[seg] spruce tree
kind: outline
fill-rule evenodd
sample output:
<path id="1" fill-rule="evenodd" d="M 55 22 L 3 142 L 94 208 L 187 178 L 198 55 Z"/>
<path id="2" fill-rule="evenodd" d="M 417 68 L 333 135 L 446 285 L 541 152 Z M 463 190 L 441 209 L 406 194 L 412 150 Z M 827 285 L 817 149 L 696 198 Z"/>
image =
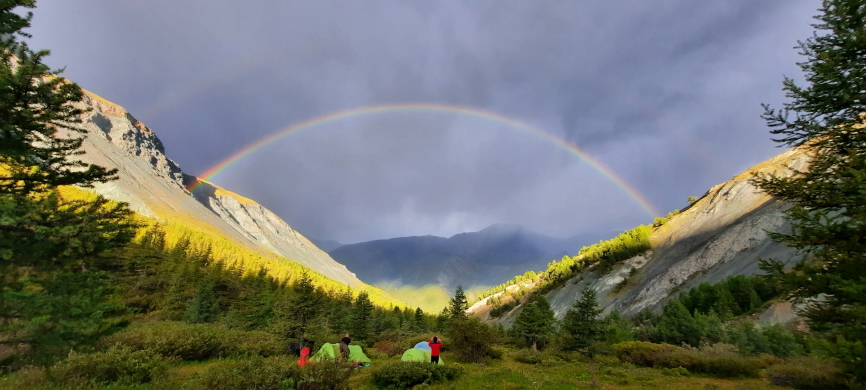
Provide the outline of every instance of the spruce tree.
<path id="1" fill-rule="evenodd" d="M 463 289 L 462 286 L 458 286 L 455 291 L 454 297 L 449 301 L 448 312 L 450 318 L 455 319 L 464 319 L 467 317 L 465 312 L 468 308 L 468 302 Z"/>
<path id="2" fill-rule="evenodd" d="M 549 303 L 543 296 L 541 296 L 525 304 L 521 312 L 516 319 L 514 324 L 512 330 L 517 336 L 523 338 L 527 346 L 532 348 L 534 351 L 538 349 L 538 342 L 544 342 L 547 336 L 552 333 L 554 329 L 555 317 Z"/>
<path id="3" fill-rule="evenodd" d="M 106 318 L 121 308 L 108 303 L 108 297 L 112 292 L 107 275 L 98 268 L 106 263 L 100 256 L 108 250 L 122 246 L 131 240 L 137 226 L 130 218 L 132 213 L 124 204 L 111 202 L 99 196 L 77 196 L 73 199 L 57 186 L 66 185 L 86 186 L 116 178 L 115 171 L 79 161 L 85 131 L 78 126 L 85 111 L 80 104 L 84 91 L 42 63 L 48 51 L 32 51 L 20 38 L 30 36 L 21 30 L 29 26 L 32 15 L 16 13 L 18 7 L 33 8 L 33 0 L 8 0 L 0 2 L 0 146 L 0 291 L 0 334 L 6 335 L 3 343 L 23 347 L 33 363 L 48 364 L 52 354 L 91 340 L 110 331 L 117 323 Z"/>
<path id="4" fill-rule="evenodd" d="M 370 323 L 373 318 L 374 312 L 374 307 L 366 291 L 361 291 L 355 301 L 353 312 L 351 326 L 352 335 L 357 338 L 362 340 L 368 338 L 371 325 Z"/>
<path id="5" fill-rule="evenodd" d="M 791 205 L 786 214 L 792 228 L 791 234 L 772 234 L 773 238 L 803 253 L 805 258 L 788 273 L 780 261 L 762 261 L 762 268 L 784 285 L 792 297 L 807 302 L 803 315 L 808 319 L 812 330 L 824 335 L 835 344 L 838 357 L 846 364 L 846 370 L 860 382 L 866 382 L 866 257 L 866 130 L 866 0 L 824 0 L 813 27 L 818 31 L 797 46 L 806 60 L 798 64 L 804 72 L 806 85 L 800 86 L 792 79 L 784 78 L 783 89 L 790 100 L 779 110 L 765 106 L 764 117 L 780 144 L 803 147 L 811 158 L 807 171 L 794 171 L 792 176 L 757 175 L 753 181 L 765 191 Z"/>
<path id="6" fill-rule="evenodd" d="M 574 302 L 573 306 L 568 311 L 563 319 L 562 328 L 565 337 L 563 350 L 577 351 L 589 357 L 593 385 L 597 385 L 597 380 L 595 374 L 593 358 L 595 354 L 594 344 L 602 338 L 604 333 L 604 326 L 603 321 L 598 318 L 602 311 L 598 307 L 596 293 L 594 290 L 587 288 L 582 291 L 580 299 Z"/>

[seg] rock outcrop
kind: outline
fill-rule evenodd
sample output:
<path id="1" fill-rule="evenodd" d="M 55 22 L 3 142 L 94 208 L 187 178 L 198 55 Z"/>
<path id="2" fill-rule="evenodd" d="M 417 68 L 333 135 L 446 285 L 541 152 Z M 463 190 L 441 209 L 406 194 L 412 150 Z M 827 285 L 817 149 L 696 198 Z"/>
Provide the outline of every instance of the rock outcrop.
<path id="1" fill-rule="evenodd" d="M 785 174 L 793 169 L 803 170 L 807 167 L 808 157 L 801 149 L 792 149 L 753 167 L 729 181 L 713 187 L 703 197 L 651 234 L 652 250 L 619 264 L 611 272 L 600 276 L 591 267 L 546 295 L 557 317 L 562 317 L 584 288 L 594 288 L 605 314 L 615 310 L 629 317 L 646 308 L 657 311 L 672 297 L 703 282 L 717 282 L 731 275 L 759 273 L 758 258 L 773 258 L 793 265 L 799 258 L 793 249 L 771 240 L 767 232 L 786 232 L 791 229 L 784 217 L 785 204 L 754 187 L 749 180 L 754 172 Z M 510 325 L 520 311 L 520 306 L 499 318 L 491 318 L 488 298 L 474 304 L 468 311 L 472 314 L 486 320 Z M 627 279 L 625 287 L 617 291 L 616 286 Z M 526 288 L 526 286 L 513 286 L 509 288 Z"/>
<path id="2" fill-rule="evenodd" d="M 87 91 L 83 105 L 90 109 L 81 126 L 89 132 L 83 146 L 85 153 L 83 160 L 119 170 L 120 180 L 95 185 L 95 190 L 108 198 L 129 203 L 131 208 L 140 214 L 163 220 L 183 221 L 188 225 L 214 229 L 243 245 L 263 253 L 273 253 L 306 266 L 336 281 L 352 287 L 362 288 L 366 286 L 355 275 L 318 248 L 274 214 L 256 202 L 207 183 L 194 198 L 186 189 L 184 180 L 195 180 L 189 176 L 185 176 L 178 165 L 166 156 L 163 146 L 152 130 L 137 120 L 122 107 Z"/>

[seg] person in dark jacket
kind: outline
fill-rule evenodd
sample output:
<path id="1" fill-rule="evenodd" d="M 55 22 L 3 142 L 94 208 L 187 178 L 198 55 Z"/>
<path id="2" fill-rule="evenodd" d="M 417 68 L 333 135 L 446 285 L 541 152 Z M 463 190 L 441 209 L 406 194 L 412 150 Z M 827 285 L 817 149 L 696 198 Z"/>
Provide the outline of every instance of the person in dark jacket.
<path id="1" fill-rule="evenodd" d="M 349 333 L 346 333 L 339 343 L 341 358 L 344 361 L 348 361 L 348 360 L 350 354 L 349 350 L 349 346 L 351 339 Z"/>
<path id="2" fill-rule="evenodd" d="M 440 352 L 440 348 L 442 343 L 438 336 L 434 336 L 429 342 L 428 340 L 428 345 L 431 351 L 431 363 L 438 364 L 439 360 Z"/>

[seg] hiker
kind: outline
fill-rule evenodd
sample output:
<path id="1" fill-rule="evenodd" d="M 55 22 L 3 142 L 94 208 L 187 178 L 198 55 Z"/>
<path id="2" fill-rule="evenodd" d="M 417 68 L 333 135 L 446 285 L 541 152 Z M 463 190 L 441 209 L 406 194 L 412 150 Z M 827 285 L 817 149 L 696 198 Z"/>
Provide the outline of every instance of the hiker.
<path id="1" fill-rule="evenodd" d="M 430 354 L 431 356 L 431 363 L 438 364 L 439 362 L 440 348 L 442 344 L 441 340 L 437 336 L 433 336 L 431 340 L 427 343 L 430 348 L 431 352 Z"/>
<path id="2" fill-rule="evenodd" d="M 348 361 L 348 360 L 350 354 L 349 350 L 349 346 L 351 339 L 349 333 L 346 333 L 339 343 L 341 358 L 344 361 Z"/>

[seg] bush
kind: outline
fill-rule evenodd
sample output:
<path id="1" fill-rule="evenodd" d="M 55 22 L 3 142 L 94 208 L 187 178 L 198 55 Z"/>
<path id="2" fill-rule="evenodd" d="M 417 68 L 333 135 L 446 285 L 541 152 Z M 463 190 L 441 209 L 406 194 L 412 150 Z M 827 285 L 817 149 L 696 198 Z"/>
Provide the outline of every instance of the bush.
<path id="1" fill-rule="evenodd" d="M 782 364 L 778 364 L 768 368 L 766 373 L 772 384 L 782 386 L 788 386 L 804 390 L 824 390 L 847 389 L 849 388 L 841 374 L 840 370 L 831 362 L 823 359 L 811 358 L 804 358 L 800 359 L 794 359 Z"/>
<path id="2" fill-rule="evenodd" d="M 726 345 L 717 345 L 703 351 L 691 348 L 687 349 L 665 344 L 656 344 L 638 341 L 618 343 L 611 347 L 618 358 L 624 362 L 646 367 L 667 368 L 676 368 L 681 367 L 691 372 L 708 374 L 720 377 L 756 377 L 762 369 L 772 362 L 765 357 L 747 357 L 738 354 L 734 346 Z"/>
<path id="3" fill-rule="evenodd" d="M 164 376 L 173 359 L 167 359 L 154 351 L 146 350 L 132 350 L 124 348 L 112 347 L 106 351 L 87 354 L 71 353 L 67 359 L 56 366 L 52 371 L 52 375 L 55 379 L 71 385 L 100 384 L 108 384 L 131 385 L 151 382 L 156 379 Z"/>
<path id="4" fill-rule="evenodd" d="M 448 340 L 458 359 L 463 361 L 479 363 L 491 357 L 492 353 L 491 344 L 499 340 L 499 335 L 496 329 L 482 322 L 476 318 L 452 320 L 448 335 Z"/>
<path id="5" fill-rule="evenodd" d="M 304 367 L 298 367 L 294 359 L 285 357 L 254 357 L 240 360 L 228 360 L 210 368 L 198 377 L 197 381 L 201 387 L 211 390 L 244 390 L 248 389 L 267 390 L 286 390 L 290 389 L 307 390 L 337 390 L 348 389 L 347 379 L 352 373 L 344 363 L 334 362 L 319 362 L 311 363 Z"/>
<path id="6" fill-rule="evenodd" d="M 420 362 L 400 362 L 388 364 L 384 366 L 373 373 L 373 384 L 378 387 L 384 389 L 407 389 L 422 384 L 428 384 L 455 379 L 460 375 L 461 371 L 459 368 Z"/>
<path id="7" fill-rule="evenodd" d="M 733 353 L 721 355 L 712 355 L 696 350 L 689 350 L 681 349 L 664 355 L 655 363 L 654 367 L 667 368 L 674 368 L 681 367 L 686 369 L 691 372 L 702 373 L 708 374 L 719 377 L 757 377 L 761 369 L 765 367 L 760 359 L 751 357 L 746 357 Z"/>
<path id="8" fill-rule="evenodd" d="M 667 354 L 682 348 L 667 344 L 658 344 L 641 341 L 629 341 L 615 344 L 611 348 L 616 356 L 623 362 L 645 367 L 653 367 L 656 361 L 666 354 Z"/>
<path id="9" fill-rule="evenodd" d="M 544 357 L 541 352 L 525 349 L 523 349 L 514 355 L 514 360 L 521 363 L 530 364 L 538 364 L 542 362 Z"/>
<path id="10" fill-rule="evenodd" d="M 274 335 L 258 331 L 250 331 L 232 330 L 216 324 L 189 324 L 181 322 L 152 322 L 133 326 L 115 334 L 104 338 L 99 343 L 104 346 L 119 344 L 134 350 L 151 350 L 166 356 L 174 356 L 186 361 L 204 360 L 235 355 L 250 355 L 269 356 L 278 354 L 283 348 L 283 343 Z"/>
<path id="11" fill-rule="evenodd" d="M 374 344 L 373 348 L 382 353 L 386 355 L 391 357 L 400 355 L 408 348 L 403 348 L 400 343 L 395 342 L 381 341 Z"/>

